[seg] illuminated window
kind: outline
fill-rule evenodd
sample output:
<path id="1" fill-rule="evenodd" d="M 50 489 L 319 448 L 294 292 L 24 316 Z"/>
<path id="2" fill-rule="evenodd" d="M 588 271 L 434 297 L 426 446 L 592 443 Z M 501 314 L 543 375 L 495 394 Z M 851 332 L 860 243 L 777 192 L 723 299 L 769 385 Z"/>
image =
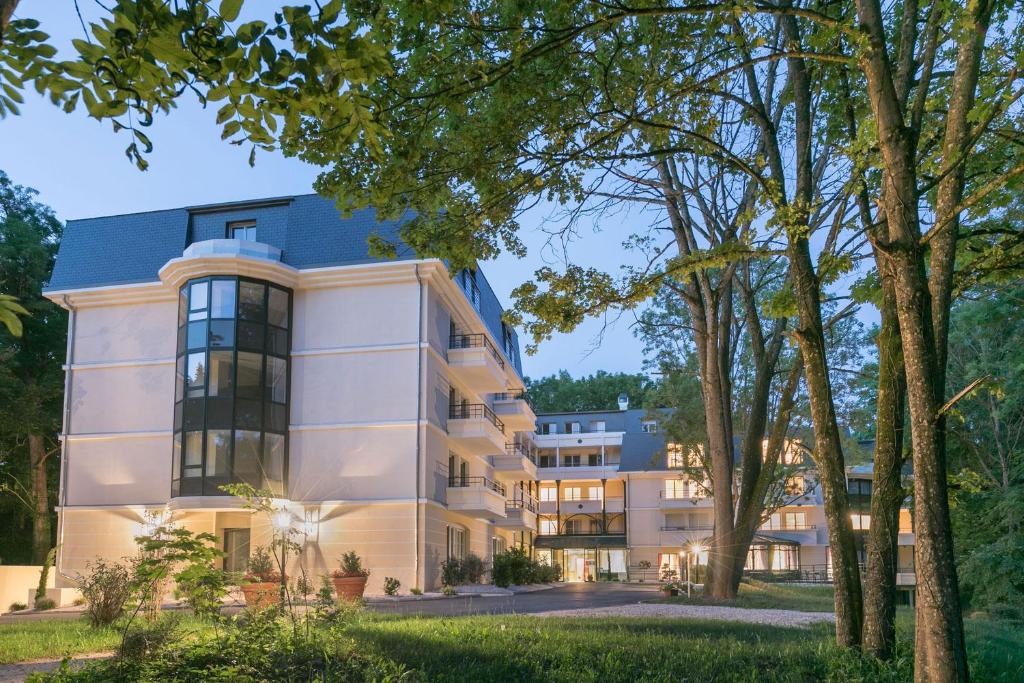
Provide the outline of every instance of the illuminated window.
<path id="1" fill-rule="evenodd" d="M 664 497 L 667 499 L 681 499 L 690 497 L 690 481 L 681 479 L 669 479 L 665 481 L 665 492 Z"/>
<path id="2" fill-rule="evenodd" d="M 566 487 L 562 489 L 563 494 L 562 499 L 567 501 L 582 500 L 582 488 L 577 486 L 575 487 Z"/>
<path id="3" fill-rule="evenodd" d="M 805 491 L 805 483 L 803 475 L 794 475 L 787 478 L 784 487 L 785 495 L 798 496 L 804 495 Z"/>
<path id="4" fill-rule="evenodd" d="M 540 519 L 540 535 L 557 535 L 557 524 L 556 520 L 550 519 Z"/>
<path id="5" fill-rule="evenodd" d="M 680 444 L 672 443 L 666 444 L 667 458 L 667 467 L 671 469 L 674 468 L 683 468 L 687 466 L 683 448 Z"/>
<path id="6" fill-rule="evenodd" d="M 854 530 L 863 531 L 869 530 L 870 526 L 870 514 L 861 514 L 855 513 L 851 514 L 851 518 Z"/>
<path id="7" fill-rule="evenodd" d="M 556 501 L 556 487 L 541 487 L 540 492 L 540 501 Z"/>
<path id="8" fill-rule="evenodd" d="M 451 526 L 447 526 L 447 559 L 464 559 L 468 552 L 468 534 L 467 530 L 461 527 Z"/>
<path id="9" fill-rule="evenodd" d="M 587 498 L 590 500 L 603 500 L 603 490 L 601 486 L 589 486 Z"/>
<path id="10" fill-rule="evenodd" d="M 806 520 L 806 514 L 803 512 L 787 512 L 785 515 L 785 528 L 792 529 L 807 529 Z"/>
<path id="11" fill-rule="evenodd" d="M 652 434 L 657 432 L 658 426 L 657 421 L 651 420 L 645 420 L 641 422 L 641 428 L 642 432 Z"/>

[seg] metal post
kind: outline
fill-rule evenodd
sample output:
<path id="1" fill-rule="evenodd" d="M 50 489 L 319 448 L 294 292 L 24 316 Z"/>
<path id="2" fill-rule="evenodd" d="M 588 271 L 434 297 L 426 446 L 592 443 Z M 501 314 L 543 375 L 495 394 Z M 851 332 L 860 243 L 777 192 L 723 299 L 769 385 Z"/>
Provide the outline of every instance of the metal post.
<path id="1" fill-rule="evenodd" d="M 608 531 L 607 525 L 606 502 L 606 479 L 602 478 L 601 480 L 602 488 L 602 533 L 607 535 Z"/>
<path id="2" fill-rule="evenodd" d="M 560 503 L 560 480 L 556 480 L 556 535 L 561 535 L 561 526 Z"/>

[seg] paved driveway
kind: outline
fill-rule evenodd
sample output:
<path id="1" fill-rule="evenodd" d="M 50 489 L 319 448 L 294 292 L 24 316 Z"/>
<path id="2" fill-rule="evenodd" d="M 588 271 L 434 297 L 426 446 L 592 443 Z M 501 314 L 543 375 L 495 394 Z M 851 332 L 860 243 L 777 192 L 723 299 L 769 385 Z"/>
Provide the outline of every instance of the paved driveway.
<path id="1" fill-rule="evenodd" d="M 443 599 L 386 603 L 372 603 L 368 606 L 375 611 L 395 614 L 453 616 L 479 614 L 497 614 L 520 613 L 525 614 L 555 610 L 566 610 L 627 605 L 658 598 L 657 585 L 637 585 L 610 583 L 573 583 L 548 590 L 497 597 L 468 596 Z"/>

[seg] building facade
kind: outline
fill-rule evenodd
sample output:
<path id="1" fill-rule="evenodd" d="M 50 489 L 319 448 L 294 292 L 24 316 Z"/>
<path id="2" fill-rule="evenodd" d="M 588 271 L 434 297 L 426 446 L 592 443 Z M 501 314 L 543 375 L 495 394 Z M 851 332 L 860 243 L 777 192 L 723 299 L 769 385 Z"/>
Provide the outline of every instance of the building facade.
<path id="1" fill-rule="evenodd" d="M 252 548 L 270 542 L 272 520 L 249 511 L 222 487 L 239 482 L 270 491 L 301 550 L 291 561 L 313 575 L 329 574 L 344 551 L 355 550 L 371 571 L 368 592 L 380 592 L 385 577 L 397 577 L 405 587 L 437 588 L 443 560 L 474 554 L 487 562 L 505 548 L 520 547 L 563 568 L 564 580 L 657 580 L 662 570 L 706 565 L 706 542 L 712 531 L 712 499 L 685 446 L 667 442 L 658 416 L 622 403 L 617 411 L 536 415 L 524 399 L 517 333 L 502 322 L 502 310 L 482 271 L 450 271 L 444 262 L 403 252 L 388 260 L 371 256 L 366 243 L 371 234 L 399 244 L 400 222 L 378 222 L 371 210 L 342 219 L 332 203 L 313 194 L 68 222 L 46 296 L 70 312 L 58 527 L 57 583 L 68 588 L 96 557 L 116 559 L 136 554 L 135 537 L 166 521 L 220 538 L 225 569 L 243 571 Z M 748 556 L 748 570 L 828 580 L 830 564 L 821 496 L 812 470 L 787 479 L 785 503 L 767 518 Z M 909 524 L 900 537 L 902 562 L 913 557 Z M 855 497 L 857 528 L 866 529 L 864 499 Z M 853 472 L 850 485 L 860 491 L 863 472 Z"/>
<path id="2" fill-rule="evenodd" d="M 524 502 L 522 482 L 536 479 L 528 447 L 535 417 L 519 393 L 523 388 L 516 334 L 502 323 L 500 305 L 480 271 L 449 272 L 443 262 L 402 254 L 388 262 L 368 255 L 367 236 L 397 239 L 398 223 L 379 223 L 368 210 L 343 220 L 331 202 L 315 196 L 301 196 L 68 222 L 47 296 L 70 312 L 66 401 L 58 517 L 58 580 L 66 585 L 97 556 L 114 559 L 135 554 L 134 538 L 159 519 L 218 535 L 224 544 L 226 569 L 243 569 L 251 547 L 269 542 L 271 522 L 246 510 L 220 487 L 238 481 L 271 490 L 299 533 L 300 560 L 313 575 L 330 572 L 343 552 L 355 549 L 372 572 L 368 590 L 378 592 L 385 576 L 397 577 L 404 586 L 436 587 L 442 559 L 472 552 L 485 559 L 504 547 L 531 543 L 535 522 Z"/>

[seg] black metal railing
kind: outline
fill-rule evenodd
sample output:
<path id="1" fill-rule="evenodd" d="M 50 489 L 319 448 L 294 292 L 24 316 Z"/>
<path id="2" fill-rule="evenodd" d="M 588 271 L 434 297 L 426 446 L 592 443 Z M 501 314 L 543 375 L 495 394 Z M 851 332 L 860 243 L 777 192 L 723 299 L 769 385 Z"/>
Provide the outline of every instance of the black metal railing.
<path id="1" fill-rule="evenodd" d="M 466 334 L 452 335 L 450 339 L 449 349 L 486 348 L 491 354 L 503 370 L 505 366 L 504 360 L 501 353 L 485 334 L 480 333 L 478 334 Z"/>
<path id="2" fill-rule="evenodd" d="M 794 531 L 813 530 L 817 528 L 815 524 L 793 524 L 795 525 L 781 526 L 776 527 L 774 526 L 762 526 L 759 530 L 766 531 Z"/>
<path id="3" fill-rule="evenodd" d="M 536 464 L 536 457 L 534 453 L 527 448 L 520 444 L 515 443 L 506 444 L 506 454 L 512 456 L 518 456 L 526 458 L 535 464 Z"/>
<path id="4" fill-rule="evenodd" d="M 507 510 L 524 509 L 536 513 L 537 511 L 537 502 L 531 498 L 525 498 L 521 500 L 506 500 L 505 506 Z"/>
<path id="5" fill-rule="evenodd" d="M 691 525 L 675 526 L 662 526 L 661 531 L 669 532 L 680 531 L 710 531 L 714 529 L 713 524 L 689 524 Z"/>
<path id="6" fill-rule="evenodd" d="M 517 392 L 504 392 L 493 394 L 493 401 L 504 401 L 521 400 L 526 402 L 531 408 L 533 407 L 531 399 L 528 396 L 525 391 L 521 391 Z"/>
<path id="7" fill-rule="evenodd" d="M 448 483 L 449 487 L 463 488 L 474 487 L 483 487 L 498 493 L 503 496 L 506 494 L 505 487 L 498 483 L 486 477 L 480 476 L 461 476 L 457 474 L 449 476 Z"/>
<path id="8" fill-rule="evenodd" d="M 485 419 L 489 421 L 504 434 L 505 428 L 504 423 L 498 418 L 491 408 L 484 404 L 457 404 L 450 406 L 449 415 L 449 419 Z"/>

